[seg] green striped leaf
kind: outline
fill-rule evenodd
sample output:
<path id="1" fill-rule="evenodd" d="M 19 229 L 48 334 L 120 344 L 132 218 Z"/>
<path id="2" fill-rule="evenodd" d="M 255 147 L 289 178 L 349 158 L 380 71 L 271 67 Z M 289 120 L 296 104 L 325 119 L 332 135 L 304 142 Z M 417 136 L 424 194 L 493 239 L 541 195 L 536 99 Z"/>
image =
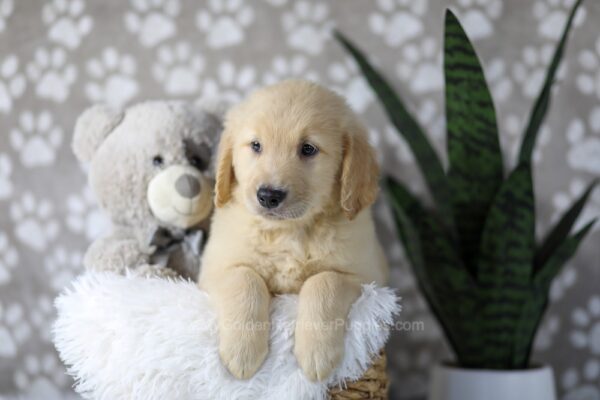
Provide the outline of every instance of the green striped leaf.
<path id="1" fill-rule="evenodd" d="M 433 212 L 425 209 L 405 187 L 390 179 L 387 185 L 388 192 L 395 211 L 396 221 L 401 238 L 412 234 L 413 238 L 409 243 L 409 247 L 416 248 L 415 242 L 419 242 L 420 254 L 416 257 L 412 257 L 411 263 L 418 283 L 431 309 L 438 319 L 461 365 L 468 366 L 475 366 L 482 362 L 481 356 L 484 345 L 479 330 L 481 325 L 477 318 L 482 303 L 478 299 L 479 292 L 472 278 L 461 261 L 453 239 Z M 408 256 L 414 252 L 407 249 Z"/>
<path id="2" fill-rule="evenodd" d="M 438 286 L 443 293 L 449 293 L 453 290 L 458 291 L 476 287 L 474 281 L 467 272 L 457 252 L 457 247 L 454 239 L 445 227 L 435 212 L 425 209 L 409 191 L 393 179 L 389 179 L 387 184 L 389 193 L 394 205 L 398 207 L 408 215 L 413 223 L 421 241 L 422 258 L 427 269 L 434 270 L 435 274 L 429 278 L 434 286 Z"/>
<path id="3" fill-rule="evenodd" d="M 566 44 L 568 34 L 570 30 L 576 13 L 583 0 L 577 0 L 571 11 L 563 31 L 561 38 L 555 51 L 547 72 L 545 80 L 541 91 L 536 101 L 527 126 L 525 130 L 519 154 L 519 163 L 530 162 L 537 135 L 549 107 L 550 102 L 551 90 Z"/>
<path id="4" fill-rule="evenodd" d="M 355 60 L 370 86 L 378 97 L 388 117 L 399 133 L 402 134 L 412 151 L 424 177 L 428 188 L 434 199 L 438 210 L 446 226 L 453 227 L 450 192 L 443 167 L 437 154 L 418 123 L 409 113 L 401 100 L 386 80 L 368 61 L 363 53 L 341 33 L 336 31 L 334 34 L 336 38 Z"/>
<path id="5" fill-rule="evenodd" d="M 515 353 L 514 368 L 526 368 L 532 349 L 532 345 L 538 328 L 548 304 L 548 295 L 550 286 L 554 277 L 556 277 L 564 265 L 575 253 L 582 241 L 586 236 L 596 221 L 594 220 L 587 224 L 580 230 L 562 242 L 553 253 L 540 271 L 535 275 L 529 301 L 524 302 L 521 319 L 518 324 L 514 342 L 515 346 L 514 355 Z"/>
<path id="6" fill-rule="evenodd" d="M 451 11 L 447 9 L 445 24 L 444 59 L 447 130 L 447 144 L 450 167 L 448 177 L 451 190 L 454 218 L 464 261 L 474 277 L 482 229 L 491 203 L 503 179 L 503 167 L 494 106 L 483 71 L 475 50 L 458 20 Z"/>
<path id="7" fill-rule="evenodd" d="M 485 356 L 486 368 L 504 368 L 515 363 L 514 338 L 516 326 L 521 317 L 523 302 L 527 301 L 531 291 L 531 273 L 535 242 L 534 236 L 535 228 L 533 187 L 530 166 L 526 164 L 520 164 L 502 185 L 495 197 L 483 230 L 479 262 L 478 279 L 479 286 L 485 294 L 485 305 L 483 315 L 483 334 L 486 339 Z"/>
<path id="8" fill-rule="evenodd" d="M 420 209 L 420 205 L 414 196 L 402 185 L 392 179 L 387 179 L 384 184 L 385 191 L 395 214 L 399 236 L 404 246 L 405 252 L 414 269 L 420 271 L 424 268 L 424 264 L 419 237 L 412 220 L 408 216 Z M 419 272 L 416 276 L 423 276 Z"/>
<path id="9" fill-rule="evenodd" d="M 427 302 L 432 312 L 440 324 L 452 348 L 457 352 L 457 347 L 456 343 L 458 339 L 454 335 L 452 330 L 448 327 L 447 322 L 451 319 L 447 316 L 443 306 L 431 284 L 427 273 L 422 251 L 420 238 L 414 222 L 408 215 L 419 215 L 423 211 L 417 199 L 402 185 L 390 178 L 385 185 L 386 193 L 393 208 L 397 230 L 414 273 L 417 279 L 417 283 Z"/>
<path id="10" fill-rule="evenodd" d="M 549 233 L 543 241 L 542 244 L 536 252 L 534 262 L 534 273 L 542 268 L 555 251 L 569 234 L 574 224 L 584 207 L 589 197 L 598 181 L 594 180 L 586 189 L 583 194 L 579 197 L 565 213 L 557 224 Z"/>
<path id="11" fill-rule="evenodd" d="M 410 146 L 436 204 L 436 210 L 428 210 L 401 184 L 390 179 L 386 189 L 393 207 L 396 225 L 420 288 L 446 334 L 461 366 L 477 368 L 510 369 L 527 367 L 534 335 L 547 305 L 549 284 L 567 259 L 572 256 L 593 223 L 571 236 L 567 236 L 592 190 L 578 199 L 536 251 L 534 236 L 534 202 L 530 159 L 538 131 L 549 106 L 550 91 L 575 13 L 582 1 L 577 0 L 548 70 L 546 80 L 532 112 L 520 150 L 519 163 L 506 180 L 502 183 L 502 162 L 493 103 L 477 56 L 459 23 L 450 11 L 446 16 L 445 57 L 448 146 L 450 169 L 446 178 L 441 162 L 421 128 L 382 75 L 373 68 L 359 49 L 337 32 L 336 38 L 354 58 L 365 77 L 378 97 L 391 121 Z"/>
<path id="12" fill-rule="evenodd" d="M 548 304 L 548 293 L 533 286 L 527 297 L 523 302 L 520 318 L 515 327 L 512 356 L 510 367 L 513 369 L 524 369 L 529 367 L 530 356 L 535 335 Z"/>
<path id="13" fill-rule="evenodd" d="M 444 228 L 440 220 L 430 213 L 424 213 L 413 217 L 418 219 L 418 228 L 421 240 L 426 276 L 442 309 L 441 315 L 445 317 L 445 324 L 452 340 L 457 358 L 460 364 L 466 367 L 473 367 L 483 362 L 483 357 L 485 345 L 481 331 L 482 324 L 480 318 L 483 303 L 480 300 L 479 290 L 472 277 L 462 262 L 454 240 Z"/>
<path id="14" fill-rule="evenodd" d="M 495 197 L 489 212 L 482 234 L 478 275 L 478 283 L 492 287 L 498 287 L 511 280 L 524 278 L 527 283 L 530 279 L 535 243 L 534 238 L 535 224 L 533 186 L 530 166 L 526 164 L 520 164 L 503 183 Z M 523 265 L 527 265 L 527 271 L 522 271 Z M 516 268 L 517 270 L 506 270 Z"/>
<path id="15" fill-rule="evenodd" d="M 570 236 L 564 241 L 560 245 L 548 260 L 537 273 L 534 277 L 535 283 L 543 288 L 543 290 L 548 291 L 551 283 L 554 278 L 560 271 L 562 267 L 574 254 L 578 248 L 581 242 L 586 236 L 596 221 L 595 218 L 574 234 Z"/>

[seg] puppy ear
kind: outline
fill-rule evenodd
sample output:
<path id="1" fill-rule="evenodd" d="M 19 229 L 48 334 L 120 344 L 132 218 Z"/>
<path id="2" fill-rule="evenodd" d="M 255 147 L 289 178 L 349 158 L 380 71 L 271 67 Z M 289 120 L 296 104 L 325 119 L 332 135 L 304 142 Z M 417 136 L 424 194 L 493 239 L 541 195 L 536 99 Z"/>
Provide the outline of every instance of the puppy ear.
<path id="1" fill-rule="evenodd" d="M 121 111 L 114 110 L 104 105 L 94 105 L 86 110 L 77 120 L 75 127 L 72 143 L 72 149 L 79 161 L 84 162 L 90 162 L 99 147 L 114 128 L 123 120 L 124 113 Z"/>
<path id="2" fill-rule="evenodd" d="M 229 201 L 231 197 L 231 187 L 235 178 L 233 167 L 233 145 L 231 136 L 224 133 L 220 142 L 219 147 L 217 161 L 216 181 L 215 188 L 215 203 L 216 207 L 221 207 Z"/>
<path id="3" fill-rule="evenodd" d="M 341 191 L 340 198 L 341 206 L 347 218 L 351 220 L 363 209 L 369 206 L 375 201 L 378 191 L 378 184 L 379 170 L 374 151 L 368 142 L 366 131 L 362 126 L 357 126 L 355 132 L 350 133 L 345 136 L 344 151 L 341 174 Z"/>

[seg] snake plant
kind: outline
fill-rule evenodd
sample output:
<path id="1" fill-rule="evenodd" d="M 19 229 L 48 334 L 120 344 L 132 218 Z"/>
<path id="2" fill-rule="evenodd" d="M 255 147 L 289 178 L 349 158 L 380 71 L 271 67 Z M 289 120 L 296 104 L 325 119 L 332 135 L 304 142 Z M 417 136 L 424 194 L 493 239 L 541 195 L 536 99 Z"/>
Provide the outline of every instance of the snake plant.
<path id="1" fill-rule="evenodd" d="M 355 60 L 369 84 L 378 97 L 392 123 L 410 146 L 434 203 L 433 208 L 417 198 L 401 183 L 388 176 L 385 187 L 391 202 L 399 235 L 419 285 L 432 311 L 440 323 L 461 367 L 491 369 L 519 369 L 528 368 L 533 339 L 548 302 L 549 285 L 564 264 L 575 252 L 595 221 L 572 233 L 572 228 L 595 184 L 590 185 L 539 244 L 535 238 L 535 202 L 532 178 L 531 157 L 537 135 L 550 103 L 551 89 L 575 13 L 582 1 L 578 0 L 572 10 L 547 72 L 546 78 L 525 130 L 516 167 L 505 176 L 494 105 L 480 62 L 469 39 L 454 14 L 448 9 L 445 18 L 444 59 L 448 168 L 447 172 L 420 126 L 385 79 L 368 61 L 364 54 L 339 32 L 335 33 L 337 39 Z"/>

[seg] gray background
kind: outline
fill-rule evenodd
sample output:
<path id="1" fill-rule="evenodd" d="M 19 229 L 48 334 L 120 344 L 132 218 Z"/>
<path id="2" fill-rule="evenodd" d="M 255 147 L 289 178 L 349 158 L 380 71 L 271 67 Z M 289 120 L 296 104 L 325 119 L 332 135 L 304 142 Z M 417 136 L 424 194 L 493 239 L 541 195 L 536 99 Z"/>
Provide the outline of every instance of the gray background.
<path id="1" fill-rule="evenodd" d="M 81 271 L 81 256 L 89 242 L 108 228 L 86 185 L 86 174 L 73 157 L 69 145 L 76 116 L 92 103 L 105 102 L 118 107 L 145 99 L 165 97 L 191 99 L 216 93 L 236 101 L 253 88 L 290 76 L 311 77 L 343 93 L 368 124 L 385 170 L 408 182 L 415 191 L 422 192 L 423 187 L 405 143 L 394 133 L 352 63 L 326 33 L 336 25 L 371 54 L 417 114 L 439 149 L 443 149 L 444 127 L 440 46 L 444 8 L 449 4 L 443 0 L 313 1 L 270 0 L 246 2 L 239 0 L 188 1 L 176 0 L 89 1 L 75 0 L 0 0 L 0 393 L 43 399 L 66 398 L 70 384 L 50 343 L 48 327 L 53 317 L 52 300 L 65 283 Z M 600 2 L 588 0 L 577 20 L 550 113 L 534 154 L 539 230 L 540 235 L 592 177 L 600 175 Z M 497 106 L 506 163 L 512 165 L 523 124 L 542 79 L 544 70 L 572 0 L 454 0 L 450 4 L 461 16 L 483 60 Z M 535 359 L 554 365 L 561 399 L 600 399 L 600 255 L 600 223 L 552 286 L 552 304 L 537 339 Z M 375 211 L 393 269 L 393 283 L 403 297 L 405 321 L 423 321 L 424 330 L 396 332 L 389 347 L 393 398 L 420 398 L 425 393 L 429 366 L 447 356 L 440 333 L 416 291 L 400 247 L 394 237 L 389 210 L 379 203 Z M 580 223 L 600 214 L 600 190 L 595 191 Z"/>

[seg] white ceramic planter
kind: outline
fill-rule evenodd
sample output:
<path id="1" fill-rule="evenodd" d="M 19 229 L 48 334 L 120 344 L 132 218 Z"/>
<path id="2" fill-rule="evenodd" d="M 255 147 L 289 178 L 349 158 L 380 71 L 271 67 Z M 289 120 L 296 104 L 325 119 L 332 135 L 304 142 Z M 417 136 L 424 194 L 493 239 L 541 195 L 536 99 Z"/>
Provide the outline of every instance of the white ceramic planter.
<path id="1" fill-rule="evenodd" d="M 434 369 L 431 378 L 429 400 L 556 400 L 554 377 L 552 367 L 545 366 L 524 370 L 507 371 L 497 370 L 487 370 L 465 369 L 442 365 L 437 365 Z"/>

